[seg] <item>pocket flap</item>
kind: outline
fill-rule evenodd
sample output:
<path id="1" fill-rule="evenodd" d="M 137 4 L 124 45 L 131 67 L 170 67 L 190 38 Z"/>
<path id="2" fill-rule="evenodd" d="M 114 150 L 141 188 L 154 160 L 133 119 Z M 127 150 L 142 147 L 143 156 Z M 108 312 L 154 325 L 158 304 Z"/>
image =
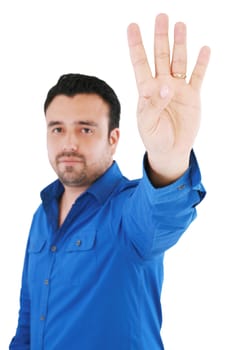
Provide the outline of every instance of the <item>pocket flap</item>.
<path id="1" fill-rule="evenodd" d="M 84 230 L 86 231 L 81 231 L 73 236 L 74 237 L 71 237 L 66 249 L 67 252 L 74 252 L 90 250 L 94 245 L 96 235 L 96 231 L 94 230 Z"/>
<path id="2" fill-rule="evenodd" d="M 31 253 L 39 253 L 43 248 L 46 242 L 46 240 L 40 239 L 31 239 L 29 243 L 28 252 Z"/>

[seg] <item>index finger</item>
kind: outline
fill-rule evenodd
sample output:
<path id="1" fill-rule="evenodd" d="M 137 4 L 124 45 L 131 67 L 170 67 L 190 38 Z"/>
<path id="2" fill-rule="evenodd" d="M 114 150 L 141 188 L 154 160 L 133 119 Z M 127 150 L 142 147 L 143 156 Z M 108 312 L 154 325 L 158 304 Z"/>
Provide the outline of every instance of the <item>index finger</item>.
<path id="1" fill-rule="evenodd" d="M 191 75 L 190 81 L 190 85 L 195 89 L 200 89 L 204 78 L 204 76 L 209 62 L 211 49 L 207 46 L 203 46 L 205 47 L 202 47 L 199 53 L 195 66 Z"/>
<path id="2" fill-rule="evenodd" d="M 143 84 L 145 81 L 149 80 L 152 76 L 148 61 L 142 40 L 140 30 L 138 25 L 134 23 L 131 23 L 128 27 L 127 33 L 128 35 L 128 43 L 130 54 L 131 60 L 133 67 L 137 84 L 139 90 L 139 86 Z"/>

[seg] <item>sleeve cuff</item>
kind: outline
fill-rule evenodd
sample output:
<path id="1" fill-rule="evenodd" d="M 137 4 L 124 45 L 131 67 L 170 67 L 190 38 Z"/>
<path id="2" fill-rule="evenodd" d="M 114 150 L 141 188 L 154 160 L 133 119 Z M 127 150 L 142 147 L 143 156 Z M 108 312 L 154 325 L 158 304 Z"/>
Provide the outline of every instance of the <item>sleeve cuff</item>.
<path id="1" fill-rule="evenodd" d="M 144 155 L 143 162 L 143 181 L 145 186 L 144 190 L 148 191 L 148 194 L 153 197 L 153 202 L 162 199 L 163 197 L 167 199 L 170 195 L 174 196 L 175 191 L 178 196 L 184 195 L 187 191 L 194 190 L 198 191 L 201 199 L 205 196 L 206 192 L 204 187 L 201 182 L 201 175 L 198 163 L 195 155 L 192 149 L 190 156 L 190 160 L 189 167 L 183 175 L 178 179 L 174 182 L 166 186 L 157 188 L 152 184 L 149 178 L 146 170 L 148 161 L 147 158 L 147 154 Z M 155 195 L 156 192 L 156 197 Z"/>

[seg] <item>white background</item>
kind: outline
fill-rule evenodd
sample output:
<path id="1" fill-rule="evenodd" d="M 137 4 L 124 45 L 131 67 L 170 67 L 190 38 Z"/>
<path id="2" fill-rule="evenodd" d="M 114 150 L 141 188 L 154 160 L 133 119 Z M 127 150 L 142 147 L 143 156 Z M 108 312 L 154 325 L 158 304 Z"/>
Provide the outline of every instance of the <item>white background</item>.
<path id="1" fill-rule="evenodd" d="M 47 92 L 62 73 L 77 72 L 96 75 L 105 80 L 114 88 L 122 103 L 121 141 L 116 156 L 122 170 L 129 178 L 140 177 L 143 148 L 137 132 L 135 117 L 137 96 L 133 72 L 129 58 L 126 35 L 127 25 L 131 22 L 139 22 L 151 64 L 153 64 L 153 31 L 155 15 L 161 12 L 169 13 L 171 37 L 174 23 L 181 20 L 187 23 L 188 31 L 189 75 L 194 64 L 200 47 L 206 44 L 212 47 L 212 56 L 202 91 L 202 124 L 194 147 L 202 170 L 203 181 L 208 193 L 206 198 L 198 208 L 198 217 L 175 247 L 168 251 L 165 260 L 165 279 L 162 298 L 164 315 L 162 331 L 166 350 L 233 350 L 232 315 L 232 219 L 232 183 L 231 168 L 233 143 L 232 138 L 232 36 L 233 32 L 231 2 L 227 0 L 212 2 L 201 0 L 184 1 L 126 0 L 122 2 L 115 0 L 82 1 L 64 0 L 0 0 L 0 102 L 1 218 L 0 251 L 0 350 L 6 349 L 15 331 L 17 320 L 19 292 L 24 251 L 32 215 L 40 201 L 39 191 L 56 177 L 47 160 L 43 103 Z"/>

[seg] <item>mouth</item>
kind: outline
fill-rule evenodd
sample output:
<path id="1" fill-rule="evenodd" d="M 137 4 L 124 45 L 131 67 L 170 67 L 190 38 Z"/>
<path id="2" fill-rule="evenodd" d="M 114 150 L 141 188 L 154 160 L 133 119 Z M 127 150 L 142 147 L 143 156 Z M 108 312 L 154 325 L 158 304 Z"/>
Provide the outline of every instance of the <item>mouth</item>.
<path id="1" fill-rule="evenodd" d="M 58 159 L 58 164 L 67 164 L 65 165 L 76 164 L 83 163 L 83 160 L 78 158 L 70 157 L 62 157 Z"/>
<path id="2" fill-rule="evenodd" d="M 79 165 L 84 163 L 84 159 L 76 155 L 61 155 L 57 157 L 57 163 L 58 165 L 62 165 L 66 167 L 71 166 Z"/>
<path id="3" fill-rule="evenodd" d="M 83 163 L 84 161 L 83 157 L 82 157 L 79 155 L 75 154 L 72 152 L 65 152 L 57 156 L 57 163 L 66 163 L 64 164 L 71 163 Z"/>
<path id="4" fill-rule="evenodd" d="M 57 160 L 60 162 L 71 162 L 69 161 L 76 162 L 83 162 L 83 160 L 79 158 L 75 157 L 61 157 Z"/>

